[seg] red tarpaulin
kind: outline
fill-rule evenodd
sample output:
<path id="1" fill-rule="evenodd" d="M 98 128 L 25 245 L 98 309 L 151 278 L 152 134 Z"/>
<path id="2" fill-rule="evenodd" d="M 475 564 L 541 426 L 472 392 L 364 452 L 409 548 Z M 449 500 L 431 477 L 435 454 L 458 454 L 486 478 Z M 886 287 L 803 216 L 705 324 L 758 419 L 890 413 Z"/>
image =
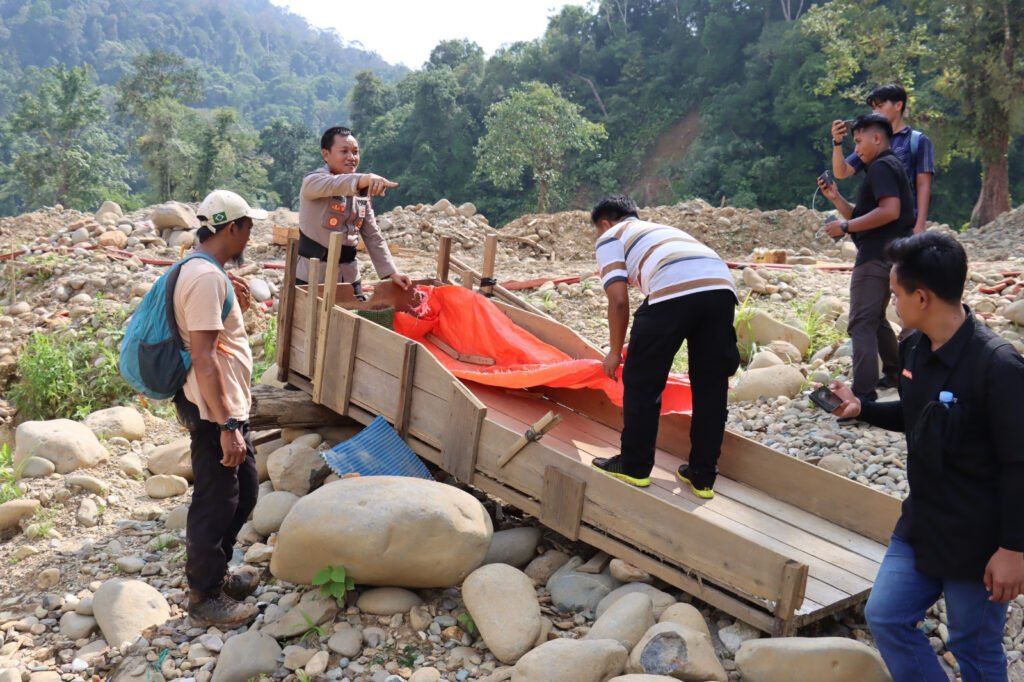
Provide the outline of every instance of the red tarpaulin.
<path id="1" fill-rule="evenodd" d="M 560 388 L 589 388 L 603 391 L 613 403 L 621 407 L 623 390 L 620 365 L 617 381 L 612 381 L 603 373 L 600 359 L 577 360 L 519 327 L 488 299 L 462 287 L 450 286 L 434 287 L 422 286 L 416 288 L 425 298 L 418 310 L 420 317 L 399 312 L 395 316 L 395 331 L 425 345 L 444 366 L 458 378 L 487 385 L 515 389 L 545 386 Z M 688 379 L 684 375 L 672 374 L 662 396 L 662 413 L 690 413 L 692 404 Z M 461 354 L 493 358 L 495 363 L 492 367 L 456 360 L 425 338 L 429 333 Z"/>

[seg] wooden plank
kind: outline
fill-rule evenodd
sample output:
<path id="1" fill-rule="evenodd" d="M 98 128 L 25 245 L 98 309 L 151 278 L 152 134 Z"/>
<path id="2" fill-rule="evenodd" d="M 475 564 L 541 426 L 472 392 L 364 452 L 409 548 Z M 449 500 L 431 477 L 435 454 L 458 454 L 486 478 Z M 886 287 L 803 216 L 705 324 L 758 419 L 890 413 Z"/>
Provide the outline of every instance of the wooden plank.
<path id="1" fill-rule="evenodd" d="M 395 377 L 400 377 L 404 355 L 406 338 L 378 325 L 368 324 L 361 327 L 357 343 L 357 354 L 359 358 L 381 369 Z M 415 369 L 415 383 L 417 387 L 447 401 L 450 395 L 450 384 L 458 381 L 433 355 L 426 353 L 418 359 Z"/>
<path id="2" fill-rule="evenodd" d="M 331 355 L 331 371 L 326 371 L 322 377 L 320 403 L 342 415 L 347 415 L 351 391 L 352 367 L 355 360 L 355 343 L 361 324 L 361 318 L 335 306 L 330 312 L 330 320 L 327 336 L 327 348 L 331 349 L 324 356 Z"/>
<path id="3" fill-rule="evenodd" d="M 541 522 L 567 538 L 574 541 L 578 539 L 583 510 L 586 488 L 585 482 L 555 467 L 548 466 L 544 471 L 543 490 L 540 517 Z"/>
<path id="4" fill-rule="evenodd" d="M 443 236 L 439 239 L 437 262 L 437 279 L 443 284 L 447 284 L 449 279 L 450 261 L 452 245 L 452 238 L 449 236 Z"/>
<path id="5" fill-rule="evenodd" d="M 317 345 L 315 370 L 313 383 L 314 389 L 313 400 L 318 403 L 322 401 L 324 374 L 327 363 L 326 351 L 328 331 L 331 325 L 331 311 L 334 307 L 338 283 L 338 273 L 340 266 L 341 249 L 344 236 L 341 232 L 334 232 L 330 237 L 327 257 L 328 261 L 317 331 Z"/>
<path id="6" fill-rule="evenodd" d="M 494 280 L 495 266 L 495 261 L 497 253 L 498 238 L 496 233 L 490 233 L 485 238 L 483 260 L 481 272 L 481 285 L 479 290 L 481 294 L 488 297 L 492 296 L 495 284 Z"/>
<path id="7" fill-rule="evenodd" d="M 348 420 L 326 407 L 313 403 L 309 395 L 303 391 L 282 389 L 259 384 L 251 388 L 252 401 L 249 420 L 250 428 L 254 430 L 273 428 L 292 427 L 299 428 L 324 426 L 343 423 Z"/>
<path id="8" fill-rule="evenodd" d="M 477 457 L 482 427 L 486 414 L 486 408 L 482 403 L 457 381 L 453 381 L 449 401 L 449 410 L 445 427 L 441 457 L 441 466 L 459 480 L 471 484 L 475 479 Z"/>
<path id="9" fill-rule="evenodd" d="M 403 362 L 400 378 L 400 390 L 398 397 L 397 415 L 395 422 L 395 428 L 404 441 L 408 436 L 409 418 L 414 385 L 417 351 L 419 344 L 414 341 L 409 340 L 404 343 Z"/>
<path id="10" fill-rule="evenodd" d="M 291 356 L 291 341 L 293 330 L 293 319 L 295 315 L 295 295 L 296 267 L 298 255 L 298 241 L 289 238 L 286 255 L 286 268 L 283 293 L 279 301 L 278 329 L 279 333 L 276 362 L 278 366 L 277 380 L 283 382 L 287 380 Z"/>
<path id="11" fill-rule="evenodd" d="M 315 370 L 315 365 L 319 307 L 317 293 L 321 267 L 320 259 L 309 259 L 308 272 L 312 285 L 307 285 L 306 294 L 306 310 L 305 321 L 306 343 L 305 349 L 306 363 L 306 376 L 313 377 Z"/>
<path id="12" fill-rule="evenodd" d="M 808 566 L 794 561 L 786 564 L 783 568 L 783 593 L 781 598 L 777 601 L 775 610 L 776 624 L 773 634 L 777 636 L 791 636 L 795 630 L 794 615 L 796 610 L 804 600 L 804 595 L 808 574 Z"/>
<path id="13" fill-rule="evenodd" d="M 544 317 L 550 317 L 541 310 L 527 301 L 517 296 L 500 285 L 496 285 L 493 290 L 495 296 L 508 303 L 519 308 L 527 310 Z M 450 259 L 452 266 L 468 274 L 471 283 L 468 286 L 472 287 L 472 280 L 480 280 L 480 274 L 453 256 Z"/>
<path id="14" fill-rule="evenodd" d="M 515 323 L 542 341 L 559 349 L 576 359 L 603 359 L 604 355 L 581 336 L 568 327 L 557 323 L 547 317 L 495 300 L 495 305 Z"/>
<path id="15" fill-rule="evenodd" d="M 355 405 L 385 418 L 393 424 L 397 416 L 395 398 L 400 389 L 399 379 L 358 358 L 355 363 L 350 406 Z M 446 435 L 445 430 L 448 424 L 449 401 L 441 399 L 414 386 L 412 402 L 414 406 L 410 413 L 409 434 L 440 449 Z"/>

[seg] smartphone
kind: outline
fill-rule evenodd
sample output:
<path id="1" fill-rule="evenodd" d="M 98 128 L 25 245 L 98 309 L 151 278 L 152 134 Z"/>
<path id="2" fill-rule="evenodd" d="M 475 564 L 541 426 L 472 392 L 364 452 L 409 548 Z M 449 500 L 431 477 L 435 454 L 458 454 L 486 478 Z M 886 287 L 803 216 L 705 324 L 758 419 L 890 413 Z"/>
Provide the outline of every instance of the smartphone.
<path id="1" fill-rule="evenodd" d="M 826 170 L 817 178 L 821 181 L 823 181 L 826 186 L 831 186 L 835 184 L 835 182 L 830 170 Z"/>
<path id="2" fill-rule="evenodd" d="M 840 407 L 844 401 L 827 387 L 823 386 L 812 392 L 809 396 L 810 400 L 822 409 L 830 413 Z"/>

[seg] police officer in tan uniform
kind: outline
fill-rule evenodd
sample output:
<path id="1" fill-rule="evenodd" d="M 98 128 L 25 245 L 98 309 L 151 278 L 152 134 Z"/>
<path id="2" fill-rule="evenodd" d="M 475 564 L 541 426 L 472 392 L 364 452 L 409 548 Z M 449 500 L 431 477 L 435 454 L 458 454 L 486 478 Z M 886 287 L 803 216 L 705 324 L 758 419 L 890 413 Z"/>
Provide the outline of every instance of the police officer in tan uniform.
<path id="1" fill-rule="evenodd" d="M 361 236 L 380 279 L 389 278 L 404 289 L 411 285 L 411 277 L 398 271 L 384 237 L 378 228 L 372 207 L 371 196 L 384 196 L 386 189 L 399 186 L 394 182 L 373 173 L 356 173 L 360 158 L 359 145 L 351 130 L 344 127 L 331 127 L 321 137 L 321 152 L 326 165 L 306 175 L 301 186 L 299 217 L 300 229 L 299 256 L 296 275 L 300 283 L 308 283 L 310 258 L 326 259 L 330 234 L 340 231 L 344 234 L 338 282 L 351 284 L 357 296 L 362 297 L 359 269 L 356 259 L 356 247 Z M 323 269 L 319 275 L 322 284 L 324 275 Z"/>

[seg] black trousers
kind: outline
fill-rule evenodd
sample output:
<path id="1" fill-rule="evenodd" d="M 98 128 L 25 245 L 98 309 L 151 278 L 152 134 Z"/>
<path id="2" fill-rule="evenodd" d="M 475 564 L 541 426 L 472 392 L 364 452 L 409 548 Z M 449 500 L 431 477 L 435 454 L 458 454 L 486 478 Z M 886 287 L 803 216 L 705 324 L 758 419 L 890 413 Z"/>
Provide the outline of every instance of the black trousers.
<path id="1" fill-rule="evenodd" d="M 852 392 L 860 398 L 877 399 L 876 387 L 879 381 L 879 356 L 882 361 L 882 376 L 897 377 L 899 370 L 899 354 L 897 338 L 885 314 L 891 295 L 889 282 L 890 264 L 880 260 L 873 260 L 855 266 L 851 275 L 848 332 L 852 342 Z"/>
<path id="2" fill-rule="evenodd" d="M 628 352 L 623 372 L 624 390 L 624 426 L 621 437 L 621 448 L 625 473 L 644 478 L 653 470 L 661 406 L 661 399 L 673 361 L 684 340 L 688 343 L 689 371 L 693 401 L 689 463 L 692 473 L 712 476 L 717 473 L 717 465 L 727 417 L 728 379 L 736 372 L 740 360 L 733 320 L 736 301 L 735 295 L 729 290 L 713 290 L 688 295 L 651 305 L 646 301 L 636 310 L 630 335 Z"/>
<path id="3" fill-rule="evenodd" d="M 233 552 L 238 533 L 256 504 L 259 484 L 255 463 L 255 454 L 250 436 L 248 423 L 244 423 L 241 430 L 248 452 L 242 464 L 237 467 L 226 467 L 221 464 L 223 453 L 220 443 L 220 431 L 217 424 L 200 419 L 198 407 L 192 403 L 179 391 L 174 400 L 180 422 L 191 432 L 191 459 L 194 479 L 192 500 L 186 521 L 186 540 L 187 554 L 186 573 L 190 589 L 208 596 L 219 594 Z"/>

